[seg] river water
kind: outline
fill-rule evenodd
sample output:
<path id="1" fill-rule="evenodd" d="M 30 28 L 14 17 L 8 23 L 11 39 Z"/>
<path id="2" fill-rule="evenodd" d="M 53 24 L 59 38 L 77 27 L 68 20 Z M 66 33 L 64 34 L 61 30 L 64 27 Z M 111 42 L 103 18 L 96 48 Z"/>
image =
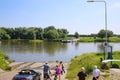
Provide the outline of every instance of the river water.
<path id="1" fill-rule="evenodd" d="M 93 43 L 95 42 L 89 43 L 80 43 L 82 42 L 76 43 L 77 42 L 69 43 L 54 42 L 50 42 L 36 43 L 31 43 L 27 41 L 2 41 L 0 44 L 0 50 L 1 50 L 5 53 L 12 59 L 18 62 L 38 62 L 53 61 L 60 60 L 58 61 L 68 62 L 73 58 L 76 56 L 86 53 L 91 52 L 103 52 L 104 50 L 102 44 L 104 43 Z M 112 46 L 114 52 L 115 51 L 120 51 L 120 43 L 108 43 Z"/>

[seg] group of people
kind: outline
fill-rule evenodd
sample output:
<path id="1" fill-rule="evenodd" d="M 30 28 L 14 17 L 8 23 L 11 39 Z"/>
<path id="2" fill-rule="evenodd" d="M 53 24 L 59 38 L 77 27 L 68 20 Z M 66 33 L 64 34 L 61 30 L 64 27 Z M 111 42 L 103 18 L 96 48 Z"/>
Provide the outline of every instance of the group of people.
<path id="1" fill-rule="evenodd" d="M 58 61 L 56 61 L 56 64 L 54 69 L 54 71 L 55 69 L 54 80 L 60 80 L 60 76 L 64 73 L 65 73 L 64 66 L 61 60 L 60 62 Z M 43 71 L 44 79 L 46 80 L 50 79 L 48 80 L 51 80 L 50 76 L 48 75 L 51 74 L 50 67 L 48 64 L 48 62 L 46 62 L 43 66 Z"/>
<path id="2" fill-rule="evenodd" d="M 77 78 L 78 76 L 78 80 L 86 80 L 87 74 L 85 71 L 85 68 L 83 66 L 80 71 L 79 73 L 78 71 Z M 99 80 L 100 76 L 100 71 L 95 64 L 93 71 L 93 79 L 91 80 Z"/>
<path id="3" fill-rule="evenodd" d="M 54 80 L 62 80 L 60 79 L 62 74 L 65 73 L 64 66 L 61 60 L 60 62 L 58 61 L 56 61 L 56 64 L 54 69 L 55 73 L 54 76 Z M 48 64 L 48 62 L 46 62 L 43 66 L 43 70 L 44 80 L 51 80 L 50 76 L 48 75 L 51 74 L 50 67 Z M 82 66 L 80 72 L 78 72 L 77 76 L 77 80 L 86 80 L 87 74 L 85 71 L 85 68 L 83 67 Z M 95 64 L 93 71 L 93 79 L 91 80 L 99 80 L 100 76 L 100 71 Z"/>

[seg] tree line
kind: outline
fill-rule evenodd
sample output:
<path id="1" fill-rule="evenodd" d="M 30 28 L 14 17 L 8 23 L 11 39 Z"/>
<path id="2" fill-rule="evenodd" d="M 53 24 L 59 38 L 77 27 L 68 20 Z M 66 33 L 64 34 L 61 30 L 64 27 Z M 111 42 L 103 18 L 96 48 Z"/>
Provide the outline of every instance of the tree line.
<path id="1" fill-rule="evenodd" d="M 106 30 L 102 29 L 97 33 L 95 34 L 85 35 L 81 35 L 77 32 L 74 32 L 76 33 L 70 35 L 67 29 L 57 29 L 53 26 L 49 26 L 45 28 L 38 27 L 40 28 L 36 27 L 31 27 L 27 28 L 25 27 L 11 28 L 1 27 L 0 30 L 0 40 L 15 39 L 24 39 L 37 40 L 35 39 L 42 40 L 51 40 L 60 39 L 64 39 L 68 36 L 69 37 L 73 37 L 77 38 L 82 37 L 92 37 L 97 38 L 95 37 L 105 38 L 106 36 Z M 108 38 L 114 36 L 120 37 L 120 35 L 114 34 L 112 31 L 108 30 L 107 31 L 107 36 Z"/>
<path id="2" fill-rule="evenodd" d="M 112 31 L 108 30 L 107 31 L 103 29 L 101 29 L 98 33 L 94 34 L 86 35 L 81 35 L 77 32 L 74 33 L 74 35 L 69 35 L 69 36 L 77 38 L 80 37 L 94 37 L 105 38 L 106 36 L 106 32 L 107 34 L 107 36 L 108 38 L 113 36 L 117 36 L 119 35 L 114 35 L 114 33 Z"/>
<path id="3" fill-rule="evenodd" d="M 31 27 L 28 28 L 24 27 L 13 28 L 9 28 L 1 27 L 0 30 L 0 39 L 4 40 L 11 39 L 27 39 L 34 40 L 38 39 L 43 40 L 44 39 L 51 40 L 60 38 L 64 38 L 68 35 L 69 31 L 68 33 L 67 29 L 57 29 L 53 26 L 49 26 L 45 28 Z"/>

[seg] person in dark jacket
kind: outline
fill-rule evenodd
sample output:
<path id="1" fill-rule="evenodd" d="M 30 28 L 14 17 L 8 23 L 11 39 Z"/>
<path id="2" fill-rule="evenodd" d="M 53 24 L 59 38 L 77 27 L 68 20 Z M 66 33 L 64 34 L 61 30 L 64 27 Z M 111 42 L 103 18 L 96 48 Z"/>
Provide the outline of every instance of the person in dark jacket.
<path id="1" fill-rule="evenodd" d="M 82 67 L 80 72 L 78 72 L 77 77 L 78 75 L 78 80 L 86 80 L 87 73 L 86 75 L 85 69 L 86 68 Z"/>
<path id="2" fill-rule="evenodd" d="M 43 74 L 45 79 L 50 79 L 51 80 L 49 74 L 51 73 L 50 70 L 50 65 L 49 67 L 48 62 L 46 62 L 43 66 Z"/>

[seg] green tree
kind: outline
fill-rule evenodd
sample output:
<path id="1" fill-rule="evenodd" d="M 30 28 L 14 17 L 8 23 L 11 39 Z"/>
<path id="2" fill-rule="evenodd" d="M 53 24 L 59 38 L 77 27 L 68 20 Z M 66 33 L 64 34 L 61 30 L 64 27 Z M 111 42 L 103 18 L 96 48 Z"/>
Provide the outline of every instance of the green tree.
<path id="1" fill-rule="evenodd" d="M 9 34 L 7 34 L 6 29 L 7 28 L 2 28 L 4 27 L 0 28 L 0 39 L 10 39 L 11 38 Z"/>
<path id="2" fill-rule="evenodd" d="M 56 31 L 58 30 L 49 30 L 46 34 L 46 36 L 48 40 L 52 40 L 58 38 L 59 36 L 58 32 Z"/>
<path id="3" fill-rule="evenodd" d="M 106 30 L 102 29 L 98 32 L 98 37 L 102 38 L 106 37 Z M 113 36 L 113 32 L 109 30 L 107 30 L 107 36 L 108 38 Z"/>
<path id="4" fill-rule="evenodd" d="M 24 33 L 26 32 L 26 28 L 25 27 L 21 28 L 23 27 L 17 27 L 19 28 L 15 28 L 14 37 L 14 38 L 19 39 L 24 39 L 25 38 L 25 34 Z"/>
<path id="5" fill-rule="evenodd" d="M 57 29 L 53 26 L 49 26 L 45 28 L 44 27 L 44 32 L 48 32 L 50 30 L 55 30 Z"/>
<path id="6" fill-rule="evenodd" d="M 53 26 L 49 26 L 45 28 L 44 29 L 44 35 L 43 33 L 44 38 L 48 39 L 48 32 L 51 30 L 55 30 L 57 29 Z"/>
<path id="7" fill-rule="evenodd" d="M 77 32 L 75 32 L 74 36 L 75 38 L 79 38 L 79 33 Z"/>
<path id="8" fill-rule="evenodd" d="M 107 32 L 107 36 L 108 38 L 113 36 L 113 32 L 109 30 Z"/>
<path id="9" fill-rule="evenodd" d="M 59 38 L 65 38 L 67 35 L 67 31 L 66 33 L 64 29 L 57 29 L 58 35 L 59 33 Z"/>
<path id="10" fill-rule="evenodd" d="M 27 29 L 26 32 L 26 38 L 29 39 L 36 40 L 36 32 L 35 28 L 31 27 Z"/>
<path id="11" fill-rule="evenodd" d="M 42 28 L 36 28 L 36 38 L 39 39 L 44 39 L 43 34 L 44 32 Z"/>
<path id="12" fill-rule="evenodd" d="M 106 31 L 103 29 L 98 32 L 98 37 L 103 38 L 105 37 Z"/>
<path id="13" fill-rule="evenodd" d="M 15 31 L 14 28 L 6 28 L 7 35 L 8 33 L 9 35 L 11 38 L 12 39 L 16 39 L 13 37 L 15 37 L 14 33 L 15 35 Z"/>

